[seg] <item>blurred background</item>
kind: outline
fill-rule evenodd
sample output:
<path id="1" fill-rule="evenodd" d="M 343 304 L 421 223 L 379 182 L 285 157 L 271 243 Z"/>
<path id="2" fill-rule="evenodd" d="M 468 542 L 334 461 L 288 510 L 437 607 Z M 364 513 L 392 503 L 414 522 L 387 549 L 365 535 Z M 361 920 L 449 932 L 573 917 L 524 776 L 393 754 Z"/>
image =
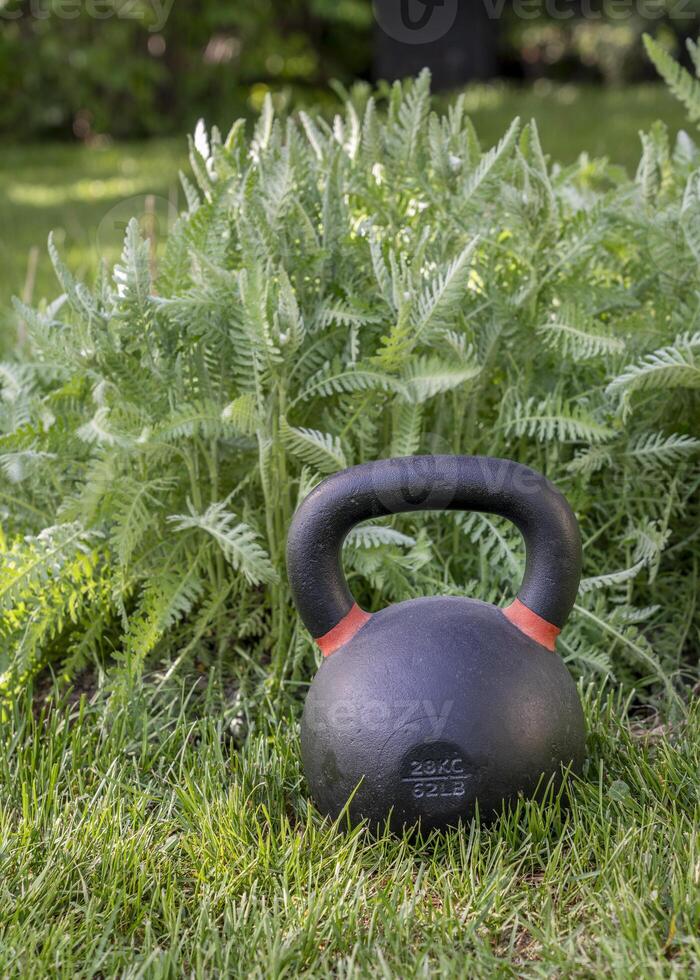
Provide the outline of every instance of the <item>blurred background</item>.
<path id="1" fill-rule="evenodd" d="M 514 115 L 537 118 L 546 152 L 566 164 L 586 150 L 633 170 L 639 155 L 638 130 L 663 117 L 672 132 L 683 125 L 683 113 L 659 83 L 644 56 L 640 35 L 647 30 L 683 59 L 685 37 L 697 35 L 700 0 L 374 0 L 200 0 L 196 4 L 178 0 L 0 0 L 0 269 L 0 324 L 5 346 L 16 337 L 8 302 L 14 293 L 30 302 L 56 293 L 44 245 L 52 227 L 73 269 L 89 276 L 101 255 L 114 259 L 129 215 L 141 214 L 154 235 L 163 235 L 180 205 L 177 174 L 185 162 L 187 134 L 200 116 L 226 130 L 235 117 L 255 115 L 269 91 L 279 108 L 319 107 L 332 114 L 343 94 L 359 85 L 382 84 L 429 66 L 441 100 L 466 89 L 468 107 L 484 145 L 496 141 Z"/>

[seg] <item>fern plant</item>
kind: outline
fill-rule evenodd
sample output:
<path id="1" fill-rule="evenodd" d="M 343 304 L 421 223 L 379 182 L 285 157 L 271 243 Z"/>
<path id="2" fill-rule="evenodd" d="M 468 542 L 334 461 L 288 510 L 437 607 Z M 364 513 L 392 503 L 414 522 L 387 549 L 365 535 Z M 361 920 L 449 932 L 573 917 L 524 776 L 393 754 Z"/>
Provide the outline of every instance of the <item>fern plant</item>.
<path id="1" fill-rule="evenodd" d="M 644 137 L 640 171 L 632 182 L 604 162 L 585 159 L 565 169 L 545 159 L 535 123 L 514 123 L 495 148 L 482 148 L 460 98 L 442 116 L 431 110 L 428 75 L 394 87 L 384 104 L 351 102 L 332 124 L 312 114 L 278 120 L 268 100 L 251 134 L 237 121 L 226 136 L 198 125 L 191 147 L 192 174 L 182 178 L 186 203 L 152 278 L 152 263 L 135 221 L 128 226 L 121 261 L 89 287 L 76 281 L 49 243 L 62 294 L 35 311 L 16 303 L 31 336 L 28 356 L 0 367 L 0 489 L 4 553 L 0 561 L 0 675 L 9 694 L 49 661 L 69 677 L 92 658 L 111 664 L 115 682 L 137 683 L 146 664 L 162 663 L 169 676 L 192 660 L 225 659 L 274 683 L 308 674 L 314 653 L 291 610 L 284 572 L 285 536 L 294 507 L 325 473 L 380 456 L 431 451 L 507 455 L 543 471 L 570 497 L 582 524 L 586 578 L 562 649 L 573 668 L 672 693 L 673 675 L 691 671 L 697 646 L 700 322 L 700 252 L 695 225 L 700 152 L 686 134 L 672 148 L 662 125 Z M 346 561 L 355 589 L 368 607 L 418 594 L 461 592 L 499 603 L 513 593 L 523 562 L 518 536 L 494 517 L 413 514 L 356 530 L 347 542 Z"/>

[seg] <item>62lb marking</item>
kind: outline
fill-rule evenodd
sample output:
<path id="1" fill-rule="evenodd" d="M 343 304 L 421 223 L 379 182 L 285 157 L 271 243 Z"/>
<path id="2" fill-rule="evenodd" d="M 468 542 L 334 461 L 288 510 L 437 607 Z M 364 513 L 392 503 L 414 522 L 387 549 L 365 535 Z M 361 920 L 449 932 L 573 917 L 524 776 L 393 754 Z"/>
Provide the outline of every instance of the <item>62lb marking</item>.
<path id="1" fill-rule="evenodd" d="M 411 791 L 414 799 L 431 798 L 462 797 L 465 793 L 465 783 L 466 775 L 463 760 L 459 757 L 440 757 L 408 760 L 409 772 L 402 776 L 402 781 L 411 784 Z"/>

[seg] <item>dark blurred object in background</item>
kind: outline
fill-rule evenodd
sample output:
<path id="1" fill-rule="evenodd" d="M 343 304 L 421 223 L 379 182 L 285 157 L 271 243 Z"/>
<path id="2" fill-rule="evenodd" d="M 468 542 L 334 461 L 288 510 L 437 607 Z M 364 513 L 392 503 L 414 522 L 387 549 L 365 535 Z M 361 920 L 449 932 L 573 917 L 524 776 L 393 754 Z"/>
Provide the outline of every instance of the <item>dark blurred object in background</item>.
<path id="1" fill-rule="evenodd" d="M 655 76 L 641 52 L 640 35 L 646 29 L 682 57 L 681 37 L 697 35 L 700 0 L 377 0 L 333 0 L 198 0 L 197 4 L 179 0 L 0 0 L 0 115 L 0 131 L 12 140 L 56 136 L 90 141 L 99 136 L 132 137 L 188 131 L 200 115 L 224 128 L 238 115 L 256 112 L 268 90 L 297 105 L 329 101 L 328 81 L 335 78 L 347 86 L 357 79 L 393 78 L 414 74 L 426 64 L 431 68 L 436 88 L 459 87 L 469 80 L 496 77 L 619 84 Z"/>
<path id="2" fill-rule="evenodd" d="M 435 90 L 454 89 L 474 80 L 486 80 L 498 75 L 498 18 L 488 16 L 491 5 L 486 0 L 374 0 L 375 23 L 374 40 L 374 77 L 391 81 L 419 73 L 424 66 L 430 67 Z"/>

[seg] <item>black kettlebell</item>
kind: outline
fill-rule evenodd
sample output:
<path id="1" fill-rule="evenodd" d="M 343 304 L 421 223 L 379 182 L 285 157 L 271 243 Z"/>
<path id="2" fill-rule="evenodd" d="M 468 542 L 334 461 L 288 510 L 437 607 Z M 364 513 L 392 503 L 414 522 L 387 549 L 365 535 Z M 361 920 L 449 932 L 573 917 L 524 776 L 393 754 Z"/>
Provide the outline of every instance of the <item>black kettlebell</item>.
<path id="1" fill-rule="evenodd" d="M 559 785 L 564 765 L 579 771 L 585 756 L 585 722 L 574 682 L 555 649 L 555 639 L 571 611 L 580 579 L 581 547 L 577 522 L 564 496 L 542 475 L 513 461 L 476 456 L 424 456 L 384 460 L 347 469 L 324 480 L 307 496 L 293 517 L 287 548 L 288 573 L 295 605 L 325 657 L 308 693 L 302 720 L 302 758 L 309 785 L 320 811 L 335 818 L 348 802 L 351 821 L 366 818 L 376 827 L 389 819 L 393 830 L 420 824 L 421 829 L 443 828 L 472 817 L 477 806 L 487 820 L 520 794 L 530 798 L 551 779 Z M 349 530 L 361 521 L 408 510 L 458 510 L 490 512 L 508 518 L 520 529 L 526 544 L 526 570 L 517 598 L 505 608 L 459 597 L 427 597 L 393 604 L 372 615 L 360 609 L 350 593 L 341 565 L 342 544 Z"/>

